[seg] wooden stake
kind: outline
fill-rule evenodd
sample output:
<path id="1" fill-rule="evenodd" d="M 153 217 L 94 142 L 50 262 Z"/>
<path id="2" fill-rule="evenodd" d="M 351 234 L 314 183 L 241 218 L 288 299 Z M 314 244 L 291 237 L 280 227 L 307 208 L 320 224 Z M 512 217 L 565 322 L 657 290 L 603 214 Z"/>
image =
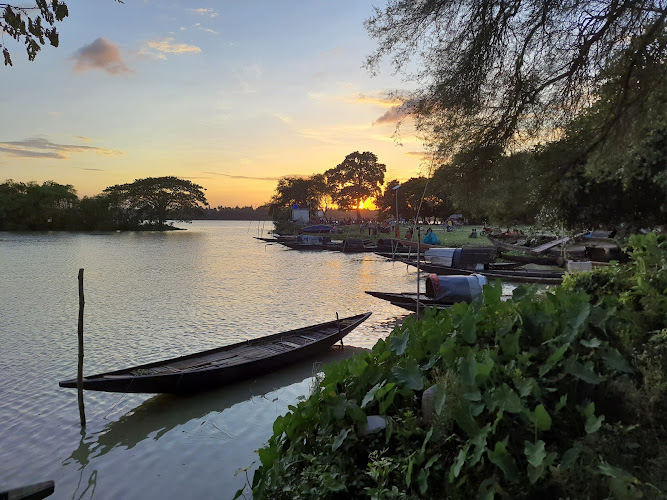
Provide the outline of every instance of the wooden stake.
<path id="1" fill-rule="evenodd" d="M 83 277 L 84 269 L 79 269 L 78 275 L 79 291 L 79 306 L 78 329 L 78 365 L 77 378 L 78 400 L 81 426 L 85 428 L 86 424 L 83 396 L 82 380 L 84 351 L 83 338 L 83 329 L 84 307 Z"/>
<path id="2" fill-rule="evenodd" d="M 336 317 L 338 332 L 340 336 L 341 330 L 339 316 L 338 312 L 336 312 Z M 341 348 L 344 348 L 343 341 L 342 337 L 340 340 Z"/>
<path id="3" fill-rule="evenodd" d="M 419 266 L 420 260 L 420 249 L 421 231 L 421 227 L 418 227 L 417 230 L 417 284 L 417 296 L 416 313 L 419 317 L 420 305 L 420 264 Z"/>

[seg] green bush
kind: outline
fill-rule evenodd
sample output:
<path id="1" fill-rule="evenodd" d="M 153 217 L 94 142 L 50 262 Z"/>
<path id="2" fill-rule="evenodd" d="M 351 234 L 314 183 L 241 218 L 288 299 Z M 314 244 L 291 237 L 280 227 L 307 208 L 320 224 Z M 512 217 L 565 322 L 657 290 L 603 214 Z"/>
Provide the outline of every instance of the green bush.
<path id="1" fill-rule="evenodd" d="M 631 264 L 569 277 L 563 286 L 541 294 L 536 287 L 517 287 L 512 300 L 502 302 L 500 283 L 485 287 L 483 300 L 438 312 L 430 309 L 422 319 L 409 318 L 368 353 L 327 367 L 312 396 L 275 421 L 271 440 L 258 453 L 262 464 L 253 477 L 254 498 L 531 498 L 541 495 L 556 498 L 664 498 L 667 491 L 664 413 L 667 409 L 667 380 L 665 376 L 667 336 L 667 245 L 665 239 L 650 235 L 631 239 Z M 423 419 L 421 401 L 424 390 L 434 386 L 433 419 Z M 368 415 L 382 415 L 387 427 L 373 434 L 365 431 Z"/>

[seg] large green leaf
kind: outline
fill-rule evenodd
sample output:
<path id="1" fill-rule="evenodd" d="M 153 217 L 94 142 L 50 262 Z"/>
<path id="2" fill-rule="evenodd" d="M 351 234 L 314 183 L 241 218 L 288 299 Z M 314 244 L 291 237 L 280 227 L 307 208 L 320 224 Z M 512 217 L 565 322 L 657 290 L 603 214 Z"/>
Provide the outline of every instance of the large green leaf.
<path id="1" fill-rule="evenodd" d="M 461 336 L 466 343 L 470 344 L 475 344 L 477 339 L 476 332 L 476 316 L 472 308 L 470 308 L 467 313 L 462 320 L 459 328 Z"/>
<path id="2" fill-rule="evenodd" d="M 611 369 L 617 371 L 630 374 L 634 372 L 633 371 L 630 365 L 620 353 L 617 349 L 613 348 L 608 348 L 603 352 L 602 357 L 606 366 Z"/>
<path id="3" fill-rule="evenodd" d="M 440 415 L 445 406 L 446 400 L 446 395 L 447 391 L 445 385 L 440 383 L 436 385 L 435 392 L 433 399 L 434 408 L 436 415 Z"/>
<path id="4" fill-rule="evenodd" d="M 551 430 L 552 420 L 545 407 L 541 404 L 536 407 L 534 414 L 535 423 L 538 430 L 544 431 Z"/>
<path id="5" fill-rule="evenodd" d="M 565 308 L 565 315 L 567 323 L 574 331 L 579 331 L 589 317 L 591 307 L 589 302 L 582 296 L 574 296 L 567 308 Z"/>
<path id="6" fill-rule="evenodd" d="M 542 377 L 545 375 L 560 362 L 563 358 L 565 353 L 569 347 L 569 344 L 564 344 L 550 355 L 546 362 L 540 367 L 539 372 L 539 376 Z"/>
<path id="7" fill-rule="evenodd" d="M 541 439 L 534 444 L 528 441 L 524 441 L 524 452 L 526 456 L 529 463 L 534 467 L 539 467 L 547 455 L 545 444 Z"/>
<path id="8" fill-rule="evenodd" d="M 576 463 L 580 453 L 580 449 L 576 446 L 569 449 L 563 453 L 561 460 L 561 467 L 566 470 L 574 466 Z"/>
<path id="9" fill-rule="evenodd" d="M 410 335 L 410 331 L 406 328 L 405 330 L 399 333 L 395 332 L 389 336 L 389 342 L 391 350 L 393 353 L 399 356 L 403 354 L 407 347 Z"/>
<path id="10" fill-rule="evenodd" d="M 565 363 L 565 371 L 570 374 L 590 384 L 596 385 L 605 380 L 605 377 L 599 375 L 594 371 L 594 367 L 592 361 L 588 361 L 585 365 L 578 362 L 575 356 L 574 356 L 567 359 Z"/>
<path id="11" fill-rule="evenodd" d="M 475 379 L 477 372 L 477 363 L 476 359 L 475 354 L 471 349 L 465 358 L 459 358 L 458 363 L 458 373 L 461 378 L 462 383 L 467 386 L 475 386 Z"/>
<path id="12" fill-rule="evenodd" d="M 496 442 L 493 450 L 487 449 L 487 455 L 492 463 L 498 467 L 503 471 L 505 478 L 514 483 L 518 478 L 518 469 L 515 461 L 507 451 L 507 439 L 503 442 Z"/>
<path id="13" fill-rule="evenodd" d="M 347 428 L 346 429 L 342 429 L 334 439 L 332 446 L 332 451 L 336 451 L 342 444 L 347 437 L 351 430 L 351 429 Z"/>
<path id="14" fill-rule="evenodd" d="M 401 365 L 397 366 L 392 369 L 392 373 L 399 383 L 404 386 L 414 390 L 419 390 L 423 389 L 423 376 L 420 370 L 419 364 L 417 362 L 414 358 L 410 358 Z"/>
<path id="15" fill-rule="evenodd" d="M 363 399 L 361 404 L 361 408 L 365 408 L 369 403 L 373 401 L 374 398 L 376 393 L 386 382 L 387 381 L 382 381 L 371 388 L 366 394 Z"/>
<path id="16" fill-rule="evenodd" d="M 484 395 L 484 400 L 489 410 L 493 411 L 497 408 L 499 408 L 510 413 L 519 413 L 525 409 L 517 393 L 513 390 L 505 383 L 501 386 L 487 391 Z"/>
<path id="17" fill-rule="evenodd" d="M 469 442 L 462 448 L 461 448 L 450 469 L 449 480 L 451 484 L 454 480 L 458 477 L 465 462 L 469 448 L 470 448 L 470 442 Z"/>

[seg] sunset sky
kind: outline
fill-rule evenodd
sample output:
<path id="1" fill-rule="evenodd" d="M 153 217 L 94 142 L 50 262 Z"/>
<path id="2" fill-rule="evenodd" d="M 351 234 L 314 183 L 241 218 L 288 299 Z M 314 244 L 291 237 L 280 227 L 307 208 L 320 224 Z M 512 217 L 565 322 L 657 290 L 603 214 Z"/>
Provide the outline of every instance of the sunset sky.
<path id="1" fill-rule="evenodd" d="M 352 151 L 372 151 L 387 167 L 386 180 L 406 180 L 424 171 L 421 142 L 404 126 L 399 146 L 394 136 L 397 101 L 389 99 L 389 92 L 411 88 L 386 65 L 375 78 L 362 65 L 375 46 L 362 25 L 374 6 L 383 7 L 382 0 L 295 0 L 219 1 L 125 0 L 124 5 L 110 0 L 67 0 L 70 16 L 58 24 L 60 47 L 45 46 L 33 62 L 28 62 L 24 48 L 5 36 L 3 42 L 11 51 L 14 67 L 0 67 L 0 181 L 52 181 L 74 185 L 80 196 L 97 194 L 108 186 L 150 176 L 177 175 L 204 186 L 211 206 L 261 205 L 269 200 L 281 176 L 317 174 L 337 165 Z"/>

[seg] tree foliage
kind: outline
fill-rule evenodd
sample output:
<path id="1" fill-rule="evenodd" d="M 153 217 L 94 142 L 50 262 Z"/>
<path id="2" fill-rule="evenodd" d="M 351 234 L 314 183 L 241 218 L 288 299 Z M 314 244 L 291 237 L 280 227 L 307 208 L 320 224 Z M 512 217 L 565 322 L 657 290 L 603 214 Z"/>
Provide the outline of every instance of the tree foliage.
<path id="1" fill-rule="evenodd" d="M 452 213 L 453 207 L 449 200 L 448 191 L 431 179 L 424 177 L 410 178 L 401 184 L 397 194 L 392 188 L 399 184 L 397 180 L 390 181 L 385 187 L 383 194 L 376 199 L 375 204 L 378 211 L 378 219 L 388 219 L 396 217 L 396 201 L 398 197 L 399 218 L 408 220 L 415 219 L 418 215 L 420 219 L 431 218 L 439 218 L 444 219 Z"/>
<path id="2" fill-rule="evenodd" d="M 283 209 L 288 208 L 295 204 L 304 207 L 308 207 L 312 210 L 319 210 L 327 193 L 327 187 L 323 174 L 316 174 L 308 177 L 300 177 L 292 176 L 284 177 L 280 179 L 270 203 L 272 213 L 276 213 Z"/>
<path id="3" fill-rule="evenodd" d="M 426 0 L 422 1 L 390 0 L 384 10 L 376 9 L 374 16 L 366 21 L 367 31 L 378 40 L 379 48 L 366 60 L 369 68 L 376 68 L 381 58 L 390 55 L 395 69 L 409 71 L 416 56 L 422 64 L 411 76 L 422 86 L 406 103 L 406 110 L 416 115 L 419 127 L 430 134 L 431 140 L 444 156 L 468 146 L 506 145 L 512 141 L 520 141 L 561 127 L 591 102 L 591 91 L 601 84 L 602 70 L 615 61 L 624 82 L 614 100 L 613 112 L 604 117 L 605 124 L 618 120 L 618 111 L 628 103 L 628 92 L 642 69 L 639 61 L 649 58 L 664 58 L 667 8 L 663 0 L 571 0 L 566 2 L 537 0 Z"/>
<path id="4" fill-rule="evenodd" d="M 386 166 L 378 161 L 377 156 L 370 152 L 354 152 L 347 155 L 342 163 L 324 173 L 331 191 L 332 200 L 342 209 L 357 209 L 357 219 L 360 220 L 360 205 L 362 201 L 379 196 L 381 192 L 381 187 L 384 182 L 384 175 L 386 171 Z"/>
<path id="5" fill-rule="evenodd" d="M 47 181 L 40 185 L 35 182 L 24 183 L 8 180 L 0 185 L 0 230 L 38 230 L 69 229 L 73 227 L 78 198 L 72 185 L 64 185 L 51 181 Z"/>
<path id="6" fill-rule="evenodd" d="M 44 0 L 36 0 L 34 7 L 15 6 L 8 4 L 0 3 L 0 9 L 4 9 L 0 18 L 0 26 L 2 32 L 18 42 L 24 42 L 29 60 L 34 60 L 41 47 L 47 43 L 55 47 L 59 46 L 59 35 L 56 28 L 55 23 L 63 20 L 69 14 L 67 5 L 63 1 L 55 0 L 48 2 Z M 12 65 L 10 53 L 6 46 L 0 43 L 4 58 L 4 65 Z"/>
<path id="7" fill-rule="evenodd" d="M 7 34 L 17 42 L 24 42 L 29 60 L 33 61 L 40 50 L 47 42 L 54 47 L 59 47 L 59 34 L 55 26 L 56 22 L 62 21 L 70 14 L 65 2 L 61 0 L 35 0 L 32 7 L 13 5 L 6 3 L 0 3 L 0 9 L 2 13 L 0 17 L 0 28 L 3 34 Z M 13 66 L 10 51 L 0 42 L 5 65 Z M 119 3 L 123 3 L 123 0 L 115 0 Z"/>
<path id="8" fill-rule="evenodd" d="M 195 214 L 200 207 L 208 205 L 204 192 L 204 188 L 190 181 L 171 176 L 139 179 L 131 183 L 109 187 L 104 190 L 119 207 L 137 215 L 140 219 L 144 219 L 154 223 L 159 227 L 163 226 L 168 218 L 183 219 Z"/>

